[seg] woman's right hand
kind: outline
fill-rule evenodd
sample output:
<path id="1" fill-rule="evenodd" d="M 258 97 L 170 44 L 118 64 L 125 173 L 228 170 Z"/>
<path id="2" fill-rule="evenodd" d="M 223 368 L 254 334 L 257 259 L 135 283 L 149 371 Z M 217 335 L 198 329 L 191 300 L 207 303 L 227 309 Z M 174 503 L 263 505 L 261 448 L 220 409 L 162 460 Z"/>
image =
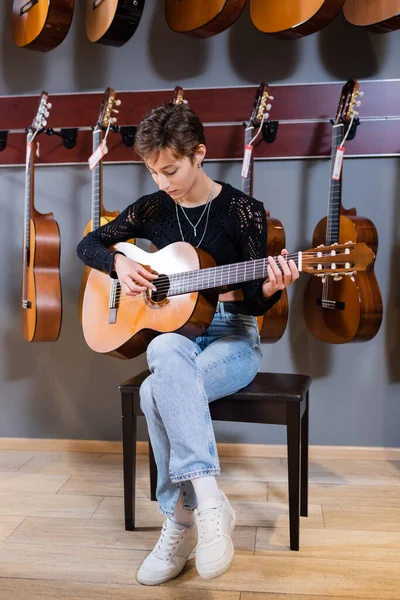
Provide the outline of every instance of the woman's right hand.
<path id="1" fill-rule="evenodd" d="M 140 264 L 127 257 L 122 254 L 114 254 L 114 270 L 116 271 L 122 289 L 125 294 L 129 296 L 136 296 L 148 289 L 153 291 L 157 291 L 157 288 L 150 282 L 159 277 L 146 269 Z"/>

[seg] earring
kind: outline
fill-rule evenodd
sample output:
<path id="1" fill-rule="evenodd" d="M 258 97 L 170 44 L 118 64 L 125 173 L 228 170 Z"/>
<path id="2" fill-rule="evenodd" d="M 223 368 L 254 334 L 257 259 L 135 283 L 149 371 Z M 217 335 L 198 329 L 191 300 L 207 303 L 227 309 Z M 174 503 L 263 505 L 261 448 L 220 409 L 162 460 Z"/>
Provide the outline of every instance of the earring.
<path id="1" fill-rule="evenodd" d="M 200 161 L 197 165 L 197 166 L 200 170 L 201 167 L 201 165 Z"/>

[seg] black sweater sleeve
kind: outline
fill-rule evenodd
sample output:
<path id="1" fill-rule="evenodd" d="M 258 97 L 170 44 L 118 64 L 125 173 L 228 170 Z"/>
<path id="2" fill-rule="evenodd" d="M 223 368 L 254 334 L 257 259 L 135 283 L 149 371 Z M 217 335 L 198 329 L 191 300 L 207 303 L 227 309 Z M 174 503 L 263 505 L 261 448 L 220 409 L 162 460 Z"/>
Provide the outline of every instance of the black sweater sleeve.
<path id="1" fill-rule="evenodd" d="M 265 208 L 261 202 L 252 199 L 248 204 L 241 206 L 238 212 L 239 223 L 238 224 L 242 251 L 241 260 L 245 261 L 258 259 L 267 257 L 267 225 Z M 246 309 L 251 315 L 260 316 L 270 309 L 281 298 L 281 291 L 276 292 L 274 295 L 267 299 L 262 295 L 262 286 L 264 279 L 245 282 L 242 286 L 244 297 L 244 304 Z"/>
<path id="2" fill-rule="evenodd" d="M 123 242 L 135 237 L 146 237 L 146 232 L 140 216 L 140 199 L 125 209 L 117 218 L 89 233 L 82 239 L 77 248 L 77 253 L 80 259 L 88 266 L 100 270 L 108 272 L 111 276 L 116 277 L 114 270 L 113 272 L 114 256 L 118 251 L 108 249 L 109 247 L 119 242 Z"/>

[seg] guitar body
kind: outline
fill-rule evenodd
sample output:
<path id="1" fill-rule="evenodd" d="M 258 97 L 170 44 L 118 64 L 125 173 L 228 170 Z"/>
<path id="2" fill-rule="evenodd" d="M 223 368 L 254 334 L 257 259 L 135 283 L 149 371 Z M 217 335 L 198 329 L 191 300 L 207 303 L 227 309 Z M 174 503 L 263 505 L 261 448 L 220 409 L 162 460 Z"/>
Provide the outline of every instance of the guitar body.
<path id="1" fill-rule="evenodd" d="M 284 333 L 288 322 L 288 317 L 289 307 L 287 290 L 283 289 L 280 300 L 262 317 L 258 317 L 259 321 L 260 336 L 263 342 L 272 343 L 280 340 Z M 282 224 L 278 219 L 269 217 L 269 211 L 267 211 L 268 245 L 268 255 L 275 256 L 280 254 L 285 245 L 285 232 Z"/>
<path id="2" fill-rule="evenodd" d="M 356 26 L 366 27 L 372 31 L 379 33 L 386 33 L 400 28 L 400 0 L 364 0 L 360 2 L 357 0 L 346 0 L 343 9 L 344 14 L 347 21 Z"/>
<path id="3" fill-rule="evenodd" d="M 101 3 L 95 0 L 87 0 L 86 30 L 89 41 L 119 47 L 129 41 L 135 32 L 140 22 L 144 8 L 145 0 L 136 0 L 127 2 L 126 0 L 104 0 Z"/>
<path id="4" fill-rule="evenodd" d="M 78 301 L 78 307 L 80 319 L 82 322 L 82 312 L 83 300 L 87 281 L 91 268 L 85 265 L 81 283 Z M 119 211 L 109 212 L 105 210 L 103 215 L 100 219 L 100 227 L 108 223 L 114 219 L 119 215 Z M 87 225 L 84 231 L 84 237 L 93 230 L 93 223 L 91 219 Z"/>
<path id="5" fill-rule="evenodd" d="M 354 281 L 349 277 L 345 277 L 338 282 L 329 277 L 325 292 L 327 297 L 339 304 L 340 309 L 323 308 L 320 303 L 324 293 L 323 284 L 321 278 L 314 277 L 310 278 L 306 289 L 304 301 L 304 314 L 307 326 L 313 335 L 317 338 L 328 343 L 339 344 L 354 341 L 366 341 L 372 339 L 377 333 L 381 325 L 383 310 L 381 295 L 372 264 L 368 270 L 354 275 Z M 368 219 L 356 216 L 355 210 L 353 209 L 340 216 L 339 243 L 345 243 L 350 240 L 356 242 L 364 241 L 376 254 L 378 244 L 378 235 L 374 224 Z M 314 248 L 325 243 L 327 224 L 327 219 L 323 218 L 316 227 L 313 235 Z"/>
<path id="6" fill-rule="evenodd" d="M 30 221 L 30 237 L 31 241 L 29 256 L 24 255 L 23 278 L 24 299 L 31 303 L 29 308 L 21 308 L 20 317 L 22 333 L 27 341 L 54 341 L 58 339 L 60 333 L 62 316 L 62 304 L 61 285 L 59 268 L 60 264 L 60 238 L 58 224 L 54 219 L 52 213 L 41 214 L 36 211 Z"/>
<path id="7" fill-rule="evenodd" d="M 244 0 L 166 0 L 165 11 L 167 23 L 172 30 L 179 33 L 185 33 L 192 36 L 201 38 L 213 36 L 224 31 L 236 21 L 240 15 L 247 1 Z"/>
<path id="8" fill-rule="evenodd" d="M 282 38 L 294 39 L 314 33 L 320 30 L 330 23 L 338 14 L 343 5 L 344 0 L 250 0 L 250 16 L 253 23 L 256 28 L 265 33 L 269 33 Z"/>
<path id="9" fill-rule="evenodd" d="M 70 28 L 74 10 L 74 0 L 14 0 L 13 4 L 12 23 L 13 38 L 15 43 L 18 47 L 24 47 L 43 52 L 49 51 L 57 47 L 65 38 Z"/>
<path id="10" fill-rule="evenodd" d="M 98 352 L 127 359 L 136 357 L 145 351 L 149 342 L 158 334 L 173 331 L 194 338 L 206 330 L 213 319 L 218 299 L 218 291 L 212 290 L 176 295 L 156 303 L 145 293 L 133 298 L 122 295 L 116 310 L 115 324 L 109 306 L 111 285 L 119 285 L 106 274 L 91 268 L 84 295 L 82 324 L 85 339 L 90 348 Z M 150 254 L 129 243 L 123 242 L 113 246 L 130 258 L 144 265 L 157 273 L 166 275 L 182 271 L 190 271 L 214 266 L 215 262 L 211 256 L 185 242 L 176 242 L 157 252 Z"/>

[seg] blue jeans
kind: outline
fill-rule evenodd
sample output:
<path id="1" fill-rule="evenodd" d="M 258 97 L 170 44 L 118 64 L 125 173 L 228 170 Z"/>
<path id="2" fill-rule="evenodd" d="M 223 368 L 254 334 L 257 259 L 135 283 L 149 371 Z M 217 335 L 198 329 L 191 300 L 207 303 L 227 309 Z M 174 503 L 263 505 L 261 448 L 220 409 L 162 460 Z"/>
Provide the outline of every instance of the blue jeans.
<path id="1" fill-rule="evenodd" d="M 182 487 L 184 509 L 194 510 L 198 505 L 191 479 L 209 475 L 220 475 L 220 467 L 212 421 L 208 403 L 233 393 L 249 384 L 258 372 L 261 357 L 260 342 L 256 317 L 225 312 L 221 303 L 208 329 L 203 335 L 192 340 L 176 333 L 161 334 L 152 340 L 147 349 L 147 361 L 151 374 L 142 384 L 140 390 L 140 404 L 145 417 L 158 471 L 156 494 L 160 510 L 163 514 L 172 516 Z"/>

